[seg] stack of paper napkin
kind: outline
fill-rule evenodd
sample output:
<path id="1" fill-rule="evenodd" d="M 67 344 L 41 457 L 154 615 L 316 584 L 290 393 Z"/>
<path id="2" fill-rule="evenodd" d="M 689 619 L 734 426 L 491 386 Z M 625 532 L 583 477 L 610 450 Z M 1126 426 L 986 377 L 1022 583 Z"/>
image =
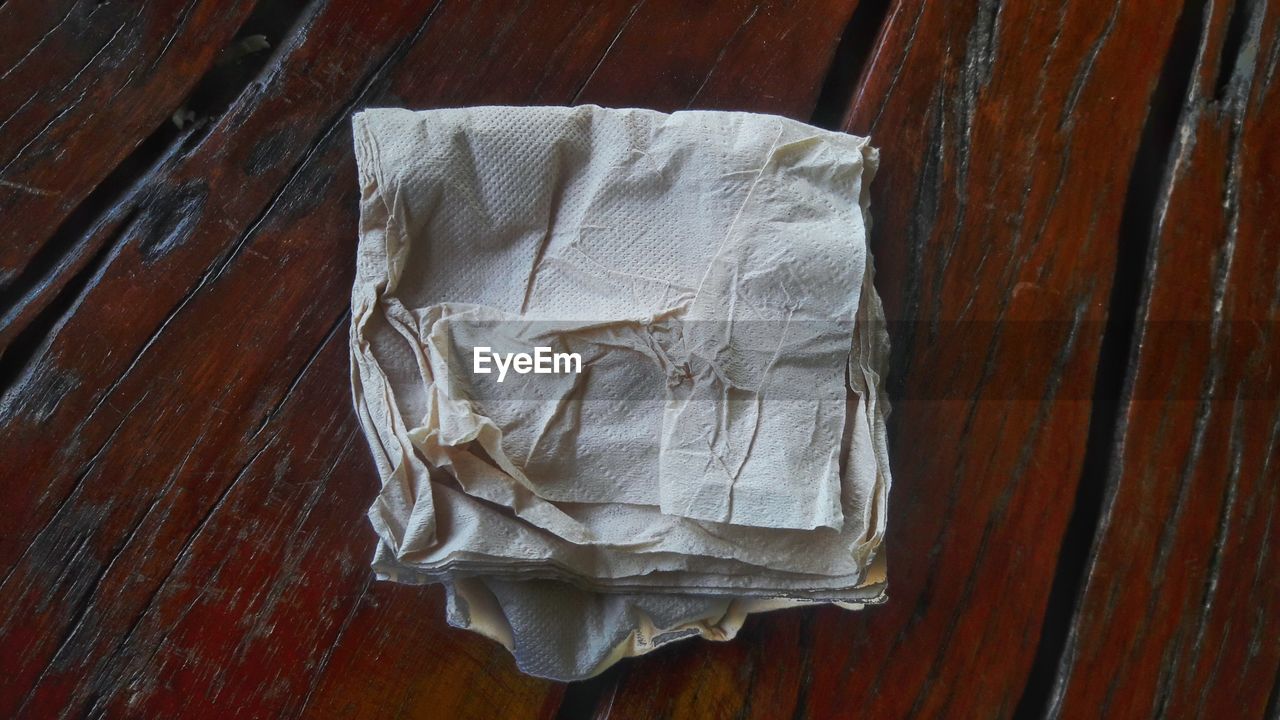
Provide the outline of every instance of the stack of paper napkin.
<path id="1" fill-rule="evenodd" d="M 381 579 L 446 585 L 451 624 L 476 630 L 506 645 L 523 671 L 557 679 L 587 678 L 623 658 L 687 636 L 730 639 L 750 612 L 814 602 L 835 602 L 851 607 L 883 601 L 885 581 L 881 548 L 889 486 L 882 381 L 888 346 L 867 243 L 868 185 L 878 160 L 867 140 L 774 116 L 729 112 L 660 112 L 579 106 L 364 111 L 353 118 L 362 200 L 350 343 L 355 404 L 380 474 L 381 490 L 368 514 L 381 541 L 372 565 Z"/>

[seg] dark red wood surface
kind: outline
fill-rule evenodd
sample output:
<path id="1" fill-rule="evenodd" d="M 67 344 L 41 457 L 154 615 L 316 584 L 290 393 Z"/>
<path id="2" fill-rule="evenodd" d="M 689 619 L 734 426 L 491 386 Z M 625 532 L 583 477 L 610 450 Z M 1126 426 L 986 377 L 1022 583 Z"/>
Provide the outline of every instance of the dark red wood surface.
<path id="1" fill-rule="evenodd" d="M 8 0 L 0 5 L 0 472 L 6 499 L 0 525 L 0 715 L 7 717 L 544 717 L 1275 716 L 1280 652 L 1279 517 L 1280 353 L 1274 331 L 1280 308 L 1280 152 L 1277 148 L 1280 10 L 1260 0 L 1186 3 L 872 0 L 557 2 L 382 2 L 376 9 L 355 0 L 188 2 Z M 826 607 L 754 617 L 734 643 L 682 642 L 572 686 L 521 676 L 500 646 L 444 624 L 441 591 L 371 581 L 373 536 L 363 516 L 378 483 L 350 404 L 345 332 L 358 207 L 348 118 L 361 107 L 585 103 L 673 110 L 688 107 L 772 112 L 872 136 L 883 158 L 872 192 L 877 283 L 893 325 L 889 604 L 857 614 Z"/>
<path id="2" fill-rule="evenodd" d="M 1274 196 L 1280 176 L 1280 89 L 1274 77 L 1280 52 L 1280 7 L 1247 3 L 1238 5 L 1211 4 L 1191 20 L 1205 40 L 1186 91 L 1168 166 L 1159 188 L 1131 369 L 1121 408 L 1120 427 L 1097 544 L 1089 561 L 1087 582 L 1055 688 L 1053 704 L 1068 716 L 1191 714 L 1202 716 L 1256 717 L 1277 712 L 1275 690 L 1280 653 L 1280 337 L 1276 334 L 1280 295 L 1280 205 Z"/>

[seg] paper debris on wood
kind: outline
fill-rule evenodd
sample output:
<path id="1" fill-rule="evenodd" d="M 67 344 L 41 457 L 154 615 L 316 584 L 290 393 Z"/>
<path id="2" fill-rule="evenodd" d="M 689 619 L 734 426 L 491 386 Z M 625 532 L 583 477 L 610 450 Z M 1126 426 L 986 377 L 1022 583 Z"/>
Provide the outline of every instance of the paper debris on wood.
<path id="1" fill-rule="evenodd" d="M 380 540 L 373 565 L 379 578 L 447 586 L 449 623 L 488 635 L 512 650 L 522 671 L 558 679 L 587 678 L 623 658 L 687 636 L 730 639 L 751 612 L 818 601 L 857 607 L 884 599 L 885 577 L 881 548 L 889 483 L 882 378 L 888 344 L 867 245 L 868 195 L 878 156 L 867 140 L 773 116 L 729 112 L 618 110 L 582 106 L 364 111 L 353 118 L 362 199 L 350 343 L 355 404 L 380 474 L 381 490 L 368 514 Z M 567 361 L 552 371 L 550 356 L 518 361 L 539 347 Z"/>

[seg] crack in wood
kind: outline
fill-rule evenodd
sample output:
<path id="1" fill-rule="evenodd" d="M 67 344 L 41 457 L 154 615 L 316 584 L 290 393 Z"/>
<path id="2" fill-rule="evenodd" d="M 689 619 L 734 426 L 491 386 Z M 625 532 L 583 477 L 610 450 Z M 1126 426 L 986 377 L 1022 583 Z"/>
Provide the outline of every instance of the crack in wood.
<path id="1" fill-rule="evenodd" d="M 167 118 L 127 156 L 81 201 L 10 282 L 0 284 L 0 308 L 6 309 L 0 324 L 0 392 L 10 387 L 17 374 L 28 364 L 42 341 L 50 336 L 62 314 L 44 312 L 54 306 L 70 308 L 101 259 L 130 236 L 128 221 L 140 215 L 142 204 L 156 200 L 153 195 L 158 180 L 185 147 L 209 125 L 203 122 L 182 132 Z M 252 81 L 267 64 L 267 55 L 260 54 L 236 68 L 214 64 L 194 86 L 181 105 L 198 107 L 204 114 L 219 114 L 252 85 Z M 239 28 L 238 35 L 284 32 L 281 28 L 298 27 L 300 19 L 311 16 L 325 3 L 313 1 L 299 7 L 279 0 L 260 3 Z M 128 215 L 119 230 L 106 235 L 101 230 L 114 224 L 113 216 Z M 185 216 L 192 210 L 177 201 L 169 212 Z M 182 32 L 180 27 L 171 33 L 166 48 Z M 78 104 L 69 103 L 63 114 L 74 111 Z M 169 224 L 177 226 L 181 216 Z"/>
<path id="2" fill-rule="evenodd" d="M 1138 348 L 1142 346 L 1157 261 L 1155 242 L 1163 230 L 1172 190 L 1188 155 L 1204 106 L 1200 81 L 1203 66 L 1213 60 L 1207 50 L 1215 20 L 1209 3 L 1184 3 L 1151 105 L 1125 200 L 1122 238 L 1100 361 L 1084 469 L 1043 626 L 1037 656 L 1015 716 L 1059 716 L 1078 658 L 1079 604 L 1088 588 L 1098 546 L 1112 520 L 1112 507 L 1123 467 L 1124 443 L 1132 409 Z M 1184 463 L 1171 517 L 1162 528 L 1145 618 L 1135 631 L 1140 639 L 1153 616 L 1180 518 L 1188 498 L 1190 478 L 1198 463 L 1221 374 L 1222 299 L 1228 283 L 1234 240 L 1229 239 L 1222 248 L 1213 285 L 1210 361 L 1201 389 L 1188 456 Z M 1164 671 L 1157 680 L 1155 711 L 1159 714 L 1167 708 L 1182 652 L 1183 636 L 1180 629 L 1165 651 Z M 1210 595 L 1219 575 L 1220 553 L 1215 552 L 1204 586 L 1197 633 L 1190 646 L 1196 658 L 1202 643 L 1204 624 L 1213 604 Z M 1234 470 L 1228 485 L 1216 543 L 1224 542 L 1239 475 Z M 1235 132 L 1227 165 L 1229 174 L 1238 171 L 1238 136 Z M 1120 673 L 1113 675 L 1101 703 L 1105 709 L 1115 696 Z M 1234 217 L 1234 182 L 1227 181 L 1225 202 L 1229 217 Z M 1143 182 L 1143 178 L 1158 178 L 1158 184 Z M 1116 601 L 1113 596 L 1106 604 L 1108 610 Z"/>
<path id="3" fill-rule="evenodd" d="M 579 85 L 572 96 L 571 105 L 576 105 L 585 90 L 605 62 L 639 10 L 645 4 L 646 0 L 639 0 L 633 6 L 602 54 L 593 69 Z"/>
<path id="4" fill-rule="evenodd" d="M 841 129 L 847 122 L 846 111 L 853 106 L 853 97 L 860 85 L 870 57 L 888 17 L 890 0 L 859 0 L 834 51 L 810 120 L 813 125 L 832 130 Z"/>

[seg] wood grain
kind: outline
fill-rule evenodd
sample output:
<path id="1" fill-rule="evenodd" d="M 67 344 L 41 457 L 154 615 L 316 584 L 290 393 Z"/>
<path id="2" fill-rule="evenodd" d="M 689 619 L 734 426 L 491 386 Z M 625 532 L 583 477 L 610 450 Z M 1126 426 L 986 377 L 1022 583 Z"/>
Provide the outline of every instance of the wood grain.
<path id="1" fill-rule="evenodd" d="M 1280 447 L 1280 337 L 1276 334 L 1280 305 L 1280 208 L 1274 198 L 1280 163 L 1274 140 L 1280 121 L 1280 100 L 1275 73 L 1280 52 L 1280 10 L 1264 2 L 1209 3 L 1202 14 L 1201 47 L 1176 133 L 1177 140 L 1158 200 L 1128 387 L 1121 406 L 1120 431 L 1096 544 L 1053 696 L 1055 716 L 1263 716 L 1280 668 L 1280 553 Z"/>
<path id="2" fill-rule="evenodd" d="M 256 427 L 278 403 L 316 343 L 334 323 L 332 318 L 309 339 L 304 322 L 292 342 L 277 340 L 256 366 L 242 362 L 262 340 L 218 335 L 215 324 L 173 322 L 195 298 L 216 285 L 214 275 L 313 144 L 312 135 L 332 135 L 347 100 L 315 92 L 314 78 L 320 62 L 335 90 L 358 91 L 365 77 L 402 38 L 403 24 L 426 11 L 387 7 L 383 17 L 352 32 L 348 23 L 353 6 L 335 3 L 314 22 L 273 71 L 274 92 L 248 94 L 186 158 L 174 156 L 147 178 L 147 187 L 105 218 L 86 242 L 114 243 L 109 258 L 49 343 L 3 400 L 5 431 L 0 440 L 15 513 L 5 515 L 3 557 L 9 569 L 0 593 L 8 612 L 0 631 L 10 652 L 0 658 L 6 669 L 0 702 L 7 716 L 26 706 L 34 716 L 73 702 L 83 707 L 102 691 L 99 677 L 118 668 L 114 654 L 216 498 L 265 440 Z M 256 150 L 283 132 L 299 133 L 267 164 Z M 374 51 L 368 55 L 341 55 L 332 50 L 355 41 Z M 229 319 L 242 317 L 245 306 L 234 300 L 221 311 Z M 320 262 L 336 270 L 347 259 L 336 255 Z M 221 356 L 222 375 L 211 372 Z"/>
<path id="3" fill-rule="evenodd" d="M 251 0 L 159 0 L 152 2 L 82 2 L 66 7 L 54 26 L 34 38 L 20 27 L 30 23 L 39 28 L 64 9 L 62 2 L 35 9 L 45 3 L 15 0 L 0 7 L 0 20 L 28 51 L 0 68 L 0 213 L 22 221 L 0 224 L 0 287 L 20 279 L 23 269 L 73 209 L 140 143 L 174 112 L 253 9 Z"/>
<path id="4" fill-rule="evenodd" d="M 503 649 L 443 625 L 436 591 L 369 586 L 367 563 L 373 541 L 362 515 L 377 485 L 350 412 L 343 346 L 357 197 L 346 120 L 352 110 L 369 105 L 423 106 L 496 102 L 570 102 L 644 8 L 624 3 L 537 12 L 507 3 L 402 4 L 371 17 L 356 2 L 319 2 L 268 67 L 204 137 L 166 157 L 80 241 L 96 248 L 91 278 L 0 400 L 0 453 L 15 512 L 6 516 L 0 553 L 9 571 L 0 588 L 5 648 L 0 705 L 6 715 L 44 716 L 64 713 L 168 715 L 379 715 L 391 712 L 430 717 L 449 707 L 462 716 L 553 714 L 562 688 L 518 675 Z M 670 54 L 672 67 L 700 66 L 704 75 L 776 39 L 777 23 L 745 23 L 738 6 L 728 5 L 706 21 L 746 28 L 694 54 Z M 809 49 L 802 68 L 780 64 L 760 76 L 764 87 L 794 86 L 795 94 L 775 107 L 806 116 L 825 66 Z M 823 11 L 821 46 L 832 52 L 853 5 L 830 2 L 798 5 L 805 19 Z M 648 57 L 633 59 L 635 73 L 656 69 Z M 479 676 L 489 684 L 481 700 L 473 690 Z"/>
<path id="5" fill-rule="evenodd" d="M 609 51 L 578 93 L 575 102 L 593 103 L 608 107 L 644 107 L 669 112 L 684 109 L 746 110 L 807 119 L 812 112 L 837 43 L 857 4 L 849 0 L 814 0 L 799 2 L 736 0 L 713 3 L 689 3 L 678 0 L 647 0 L 638 4 L 624 31 L 614 40 Z M 654 38 L 671 38 L 655 44 Z"/>

